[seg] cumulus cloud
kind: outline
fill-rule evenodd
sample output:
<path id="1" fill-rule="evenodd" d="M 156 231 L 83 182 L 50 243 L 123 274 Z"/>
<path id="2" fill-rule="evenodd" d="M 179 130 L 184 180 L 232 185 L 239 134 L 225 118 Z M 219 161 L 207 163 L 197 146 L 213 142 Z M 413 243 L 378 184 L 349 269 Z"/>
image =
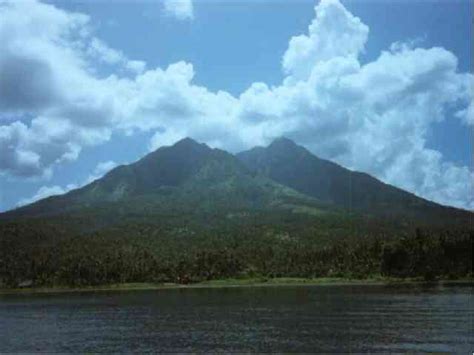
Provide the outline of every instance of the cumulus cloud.
<path id="1" fill-rule="evenodd" d="M 439 151 L 427 148 L 426 140 L 433 123 L 444 121 L 447 111 L 456 108 L 455 118 L 466 124 L 472 124 L 472 104 L 473 74 L 458 72 L 456 57 L 444 48 L 420 48 L 417 41 L 397 42 L 370 63 L 361 63 L 359 58 L 368 40 L 369 28 L 336 0 L 322 0 L 315 8 L 315 16 L 306 33 L 291 38 L 282 59 L 282 67 L 285 77 L 281 84 L 274 86 L 255 82 L 237 97 L 223 91 L 213 92 L 204 87 L 193 84 L 194 69 L 191 63 L 178 62 L 163 68 L 147 69 L 144 62 L 132 60 L 94 36 L 88 16 L 61 10 L 53 6 L 30 1 L 26 12 L 24 2 L 0 3 L 0 17 L 8 20 L 0 22 L 0 74 L 0 100 L 0 171 L 17 176 L 33 176 L 48 173 L 56 164 L 77 158 L 83 147 L 100 144 L 110 139 L 112 132 L 155 131 L 149 149 L 170 144 L 183 136 L 191 136 L 210 145 L 236 151 L 267 142 L 280 135 L 289 136 L 323 158 L 334 160 L 347 167 L 367 172 L 383 180 L 438 202 L 474 209 L 472 192 L 473 174 L 467 166 L 458 166 L 446 160 Z M 98 64 L 117 68 L 114 75 L 100 76 Z M 30 80 L 14 80 L 25 75 Z"/>
<path id="2" fill-rule="evenodd" d="M 110 65 L 119 65 L 128 70 L 134 73 L 140 73 L 145 70 L 146 64 L 144 61 L 134 60 L 130 60 L 120 51 L 114 49 L 110 47 L 104 42 L 97 38 L 92 38 L 86 50 L 87 55 L 93 58 L 103 62 Z"/>
<path id="3" fill-rule="evenodd" d="M 316 8 L 316 18 L 308 29 L 308 34 L 292 38 L 283 59 L 283 68 L 289 74 L 281 86 L 270 88 L 263 84 L 255 84 L 240 97 L 242 107 L 241 114 L 245 120 L 258 120 L 254 128 L 260 127 L 262 141 L 267 136 L 288 135 L 303 143 L 320 156 L 337 161 L 345 166 L 370 173 L 383 180 L 438 202 L 463 207 L 474 208 L 472 192 L 473 176 L 467 166 L 457 166 L 444 160 L 441 153 L 426 147 L 426 138 L 432 124 L 444 120 L 449 107 L 455 105 L 470 105 L 456 114 L 467 123 L 472 104 L 472 74 L 457 72 L 457 58 L 444 48 L 413 48 L 414 42 L 394 44 L 374 61 L 363 65 L 357 59 L 363 48 L 367 38 L 368 28 L 355 18 L 337 1 L 322 1 Z M 342 45 L 343 49 L 332 47 L 333 43 L 350 42 L 350 38 L 355 39 L 351 46 Z"/>
<path id="4" fill-rule="evenodd" d="M 30 204 L 39 200 L 49 197 L 63 194 L 77 187 L 72 184 L 68 185 L 64 188 L 57 185 L 49 186 L 42 186 L 32 197 L 23 199 L 19 201 L 17 205 L 18 207 Z"/>
<path id="5" fill-rule="evenodd" d="M 175 18 L 179 20 L 189 20 L 193 19 L 194 15 L 193 10 L 193 4 L 192 0 L 163 0 L 163 6 L 166 14 Z"/>
<path id="6" fill-rule="evenodd" d="M 118 165 L 115 161 L 108 160 L 110 161 L 107 161 L 98 163 L 94 170 L 82 184 L 79 184 L 79 186 L 83 186 L 98 179 L 102 177 L 107 173 Z"/>
<path id="7" fill-rule="evenodd" d="M 101 78 L 95 73 L 95 66 L 99 60 L 110 64 L 119 65 L 136 73 L 143 71 L 145 66 L 142 62 L 129 60 L 121 53 L 110 48 L 91 35 L 88 16 L 64 11 L 53 6 L 32 1 L 0 2 L 0 5 L 0 101 L 1 117 L 17 117 L 16 121 L 5 124 L 0 117 L 0 171 L 22 176 L 42 175 L 55 164 L 76 158 L 84 146 L 102 143 L 110 138 L 113 123 L 117 118 L 117 96 L 113 91 L 115 77 Z M 26 121 L 22 120 L 24 116 L 33 118 Z"/>
<path id="8" fill-rule="evenodd" d="M 356 58 L 363 51 L 369 32 L 369 28 L 356 17 L 349 13 L 338 0 L 324 0 L 315 8 L 316 16 L 308 28 L 308 34 L 304 34 L 291 38 L 288 48 L 283 57 L 283 68 L 286 73 L 298 79 L 306 79 L 309 75 L 316 64 L 337 57 L 352 57 Z"/>
<path id="9" fill-rule="evenodd" d="M 338 1 L 322 1 L 316 8 L 316 17 L 308 29 L 308 34 L 293 37 L 283 57 L 283 68 L 288 75 L 281 86 L 269 88 L 264 84 L 254 84 L 240 96 L 240 115 L 244 121 L 253 121 L 254 136 L 266 141 L 268 136 L 287 135 L 304 144 L 320 156 L 337 161 L 347 167 L 368 172 L 383 180 L 438 202 L 463 207 L 474 208 L 472 192 L 473 176 L 468 167 L 455 165 L 444 160 L 441 152 L 426 148 L 426 138 L 432 124 L 444 120 L 448 107 L 456 105 L 470 105 L 456 114 L 467 123 L 471 107 L 473 75 L 468 73 L 459 73 L 457 69 L 457 58 L 444 48 L 412 48 L 416 43 L 412 41 L 405 44 L 398 42 L 382 53 L 375 61 L 362 65 L 358 60 L 367 39 L 368 28 L 352 15 Z"/>
<path id="10" fill-rule="evenodd" d="M 22 199 L 17 203 L 17 207 L 21 207 L 51 196 L 61 195 L 66 193 L 74 189 L 76 189 L 86 185 L 104 176 L 108 172 L 114 168 L 119 164 L 113 161 L 106 161 L 98 163 L 93 172 L 85 180 L 80 183 L 76 184 L 69 184 L 63 187 L 59 186 L 60 185 L 44 186 L 40 187 L 36 193 L 31 197 Z"/>

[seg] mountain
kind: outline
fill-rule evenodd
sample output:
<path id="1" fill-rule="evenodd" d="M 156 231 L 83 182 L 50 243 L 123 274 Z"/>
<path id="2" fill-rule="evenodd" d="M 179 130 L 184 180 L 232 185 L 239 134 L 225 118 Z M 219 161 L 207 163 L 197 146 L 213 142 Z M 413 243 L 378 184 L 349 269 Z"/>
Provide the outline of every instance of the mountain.
<path id="1" fill-rule="evenodd" d="M 473 232 L 470 223 L 471 213 L 438 205 L 379 181 L 369 175 L 351 171 L 331 162 L 320 159 L 288 139 L 278 139 L 267 147 L 258 147 L 236 156 L 187 138 L 171 146 L 160 148 L 134 163 L 117 167 L 98 180 L 61 196 L 54 196 L 0 215 L 0 287 L 18 287 L 26 283 L 35 286 L 77 286 L 135 282 L 174 282 L 183 283 L 225 278 L 284 277 L 337 277 L 360 278 L 384 275 L 396 277 L 469 277 L 472 273 Z"/>
<path id="2" fill-rule="evenodd" d="M 234 155 L 219 149 L 212 149 L 187 137 L 168 147 L 162 147 L 134 163 L 117 167 L 101 178 L 81 188 L 60 196 L 54 196 L 0 215 L 0 218 L 30 217 L 87 214 L 91 220 L 111 223 L 130 216 L 165 214 L 183 215 L 206 213 L 224 213 L 232 211 L 263 210 L 269 211 L 280 210 L 316 215 L 322 212 L 332 212 L 350 214 L 362 214 L 400 221 L 413 220 L 430 224 L 443 223 L 469 223 L 472 213 L 439 205 L 382 182 L 367 174 L 349 170 L 329 161 L 319 158 L 287 138 L 276 139 L 267 147 L 259 147 Z"/>
<path id="3" fill-rule="evenodd" d="M 101 178 L 81 188 L 60 196 L 54 196 L 4 214 L 3 217 L 35 216 L 50 216 L 67 213 L 74 213 L 87 209 L 99 209 L 103 213 L 113 215 L 146 214 L 170 212 L 181 213 L 191 213 L 248 209 L 277 208 L 300 203 L 317 209 L 322 206 L 315 199 L 301 194 L 266 177 L 255 174 L 234 156 L 220 149 L 212 149 L 189 138 L 185 138 L 172 146 L 160 148 L 134 163 L 117 167 Z"/>
<path id="4" fill-rule="evenodd" d="M 386 184 L 367 174 L 350 170 L 330 161 L 318 158 L 303 147 L 298 145 L 289 139 L 283 137 L 275 140 L 267 147 L 257 147 L 237 154 L 238 158 L 251 170 L 260 175 L 296 190 L 301 193 L 315 198 L 319 200 L 345 209 L 392 218 L 407 217 L 421 219 L 435 222 L 437 217 L 445 220 L 449 219 L 453 222 L 459 219 L 464 222 L 471 217 L 471 213 L 457 209 L 443 206 L 427 200 L 388 184 Z"/>

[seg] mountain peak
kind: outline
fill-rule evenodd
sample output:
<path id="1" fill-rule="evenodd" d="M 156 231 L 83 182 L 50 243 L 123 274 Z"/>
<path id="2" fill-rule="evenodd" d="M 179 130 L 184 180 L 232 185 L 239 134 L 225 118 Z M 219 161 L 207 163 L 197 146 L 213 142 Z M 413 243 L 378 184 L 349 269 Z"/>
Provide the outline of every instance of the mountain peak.
<path id="1" fill-rule="evenodd" d="M 269 146 L 270 147 L 274 146 L 287 147 L 298 147 L 298 145 L 292 140 L 286 137 L 282 136 L 282 137 L 275 138 Z"/>
<path id="2" fill-rule="evenodd" d="M 201 143 L 189 137 L 186 137 L 182 139 L 169 146 L 164 146 L 157 150 L 160 151 L 164 150 L 169 152 L 169 153 L 173 152 L 179 154 L 200 154 L 212 151 L 210 147 L 204 143 Z"/>
<path id="3" fill-rule="evenodd" d="M 189 137 L 186 137 L 178 141 L 172 145 L 173 147 L 182 146 L 201 146 L 205 145 L 205 144 L 197 142 L 197 141 Z"/>
<path id="4" fill-rule="evenodd" d="M 287 156 L 288 154 L 292 155 L 297 154 L 299 155 L 308 153 L 305 148 L 297 144 L 292 140 L 288 138 L 284 137 L 279 137 L 274 140 L 267 148 L 269 152 L 280 155 L 284 155 Z"/>

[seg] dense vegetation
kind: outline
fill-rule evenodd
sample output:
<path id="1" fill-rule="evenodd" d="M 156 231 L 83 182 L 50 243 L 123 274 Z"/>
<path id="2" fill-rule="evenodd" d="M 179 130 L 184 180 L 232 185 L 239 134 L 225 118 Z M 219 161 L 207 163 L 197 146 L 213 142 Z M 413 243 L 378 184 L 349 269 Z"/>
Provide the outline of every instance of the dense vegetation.
<path id="1" fill-rule="evenodd" d="M 76 232 L 81 224 L 78 220 L 33 220 L 17 222 L 6 222 L 0 225 L 0 279 L 4 287 L 15 287 L 30 280 L 34 286 L 79 286 L 131 282 L 165 282 L 186 283 L 225 278 L 270 277 L 336 277 L 365 278 L 378 275 L 396 277 L 421 277 L 428 280 L 439 278 L 463 278 L 472 276 L 472 256 L 474 232 L 463 229 L 404 229 L 399 234 L 392 230 L 375 225 L 373 221 L 364 222 L 353 218 L 342 220 L 338 217 L 310 218 L 303 215 L 295 215 L 285 221 L 284 215 L 244 215 L 206 216 L 199 219 L 182 220 L 180 227 L 171 216 L 153 221 L 129 220 L 123 224 L 89 233 Z M 206 218 L 212 227 L 202 224 Z"/>
<path id="2" fill-rule="evenodd" d="M 350 171 L 333 163 L 319 159 L 303 148 L 285 139 L 276 141 L 266 148 L 256 148 L 238 156 L 200 144 L 190 139 L 185 139 L 170 147 L 163 147 L 132 164 L 115 168 L 105 176 L 84 187 L 0 215 L 0 282 L 2 286 L 14 287 L 31 284 L 37 286 L 69 285 L 74 286 L 127 282 L 175 282 L 184 283 L 232 277 L 337 277 L 366 278 L 374 275 L 433 278 L 442 277 L 458 278 L 472 276 L 472 213 L 438 205 L 379 181 L 367 175 Z"/>

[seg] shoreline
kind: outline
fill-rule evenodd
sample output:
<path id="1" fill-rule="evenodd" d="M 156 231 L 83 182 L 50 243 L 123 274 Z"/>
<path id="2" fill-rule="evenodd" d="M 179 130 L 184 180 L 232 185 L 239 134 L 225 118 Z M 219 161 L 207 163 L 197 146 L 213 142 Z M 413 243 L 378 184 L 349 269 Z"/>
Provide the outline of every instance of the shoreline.
<path id="1" fill-rule="evenodd" d="M 5 295 L 38 294 L 71 293 L 94 292 L 127 291 L 175 290 L 178 289 L 207 289 L 230 288 L 261 287 L 305 287 L 318 286 L 322 287 L 327 286 L 387 286 L 434 285 L 442 286 L 463 284 L 474 286 L 474 278 L 453 280 L 451 279 L 443 279 L 431 281 L 415 278 L 389 278 L 377 277 L 379 278 L 358 279 L 336 278 L 316 278 L 312 279 L 298 278 L 264 278 L 230 279 L 214 280 L 204 281 L 197 283 L 184 284 L 170 283 L 126 283 L 97 286 L 69 287 L 41 287 L 19 288 L 4 288 L 0 289 L 0 296 Z"/>

